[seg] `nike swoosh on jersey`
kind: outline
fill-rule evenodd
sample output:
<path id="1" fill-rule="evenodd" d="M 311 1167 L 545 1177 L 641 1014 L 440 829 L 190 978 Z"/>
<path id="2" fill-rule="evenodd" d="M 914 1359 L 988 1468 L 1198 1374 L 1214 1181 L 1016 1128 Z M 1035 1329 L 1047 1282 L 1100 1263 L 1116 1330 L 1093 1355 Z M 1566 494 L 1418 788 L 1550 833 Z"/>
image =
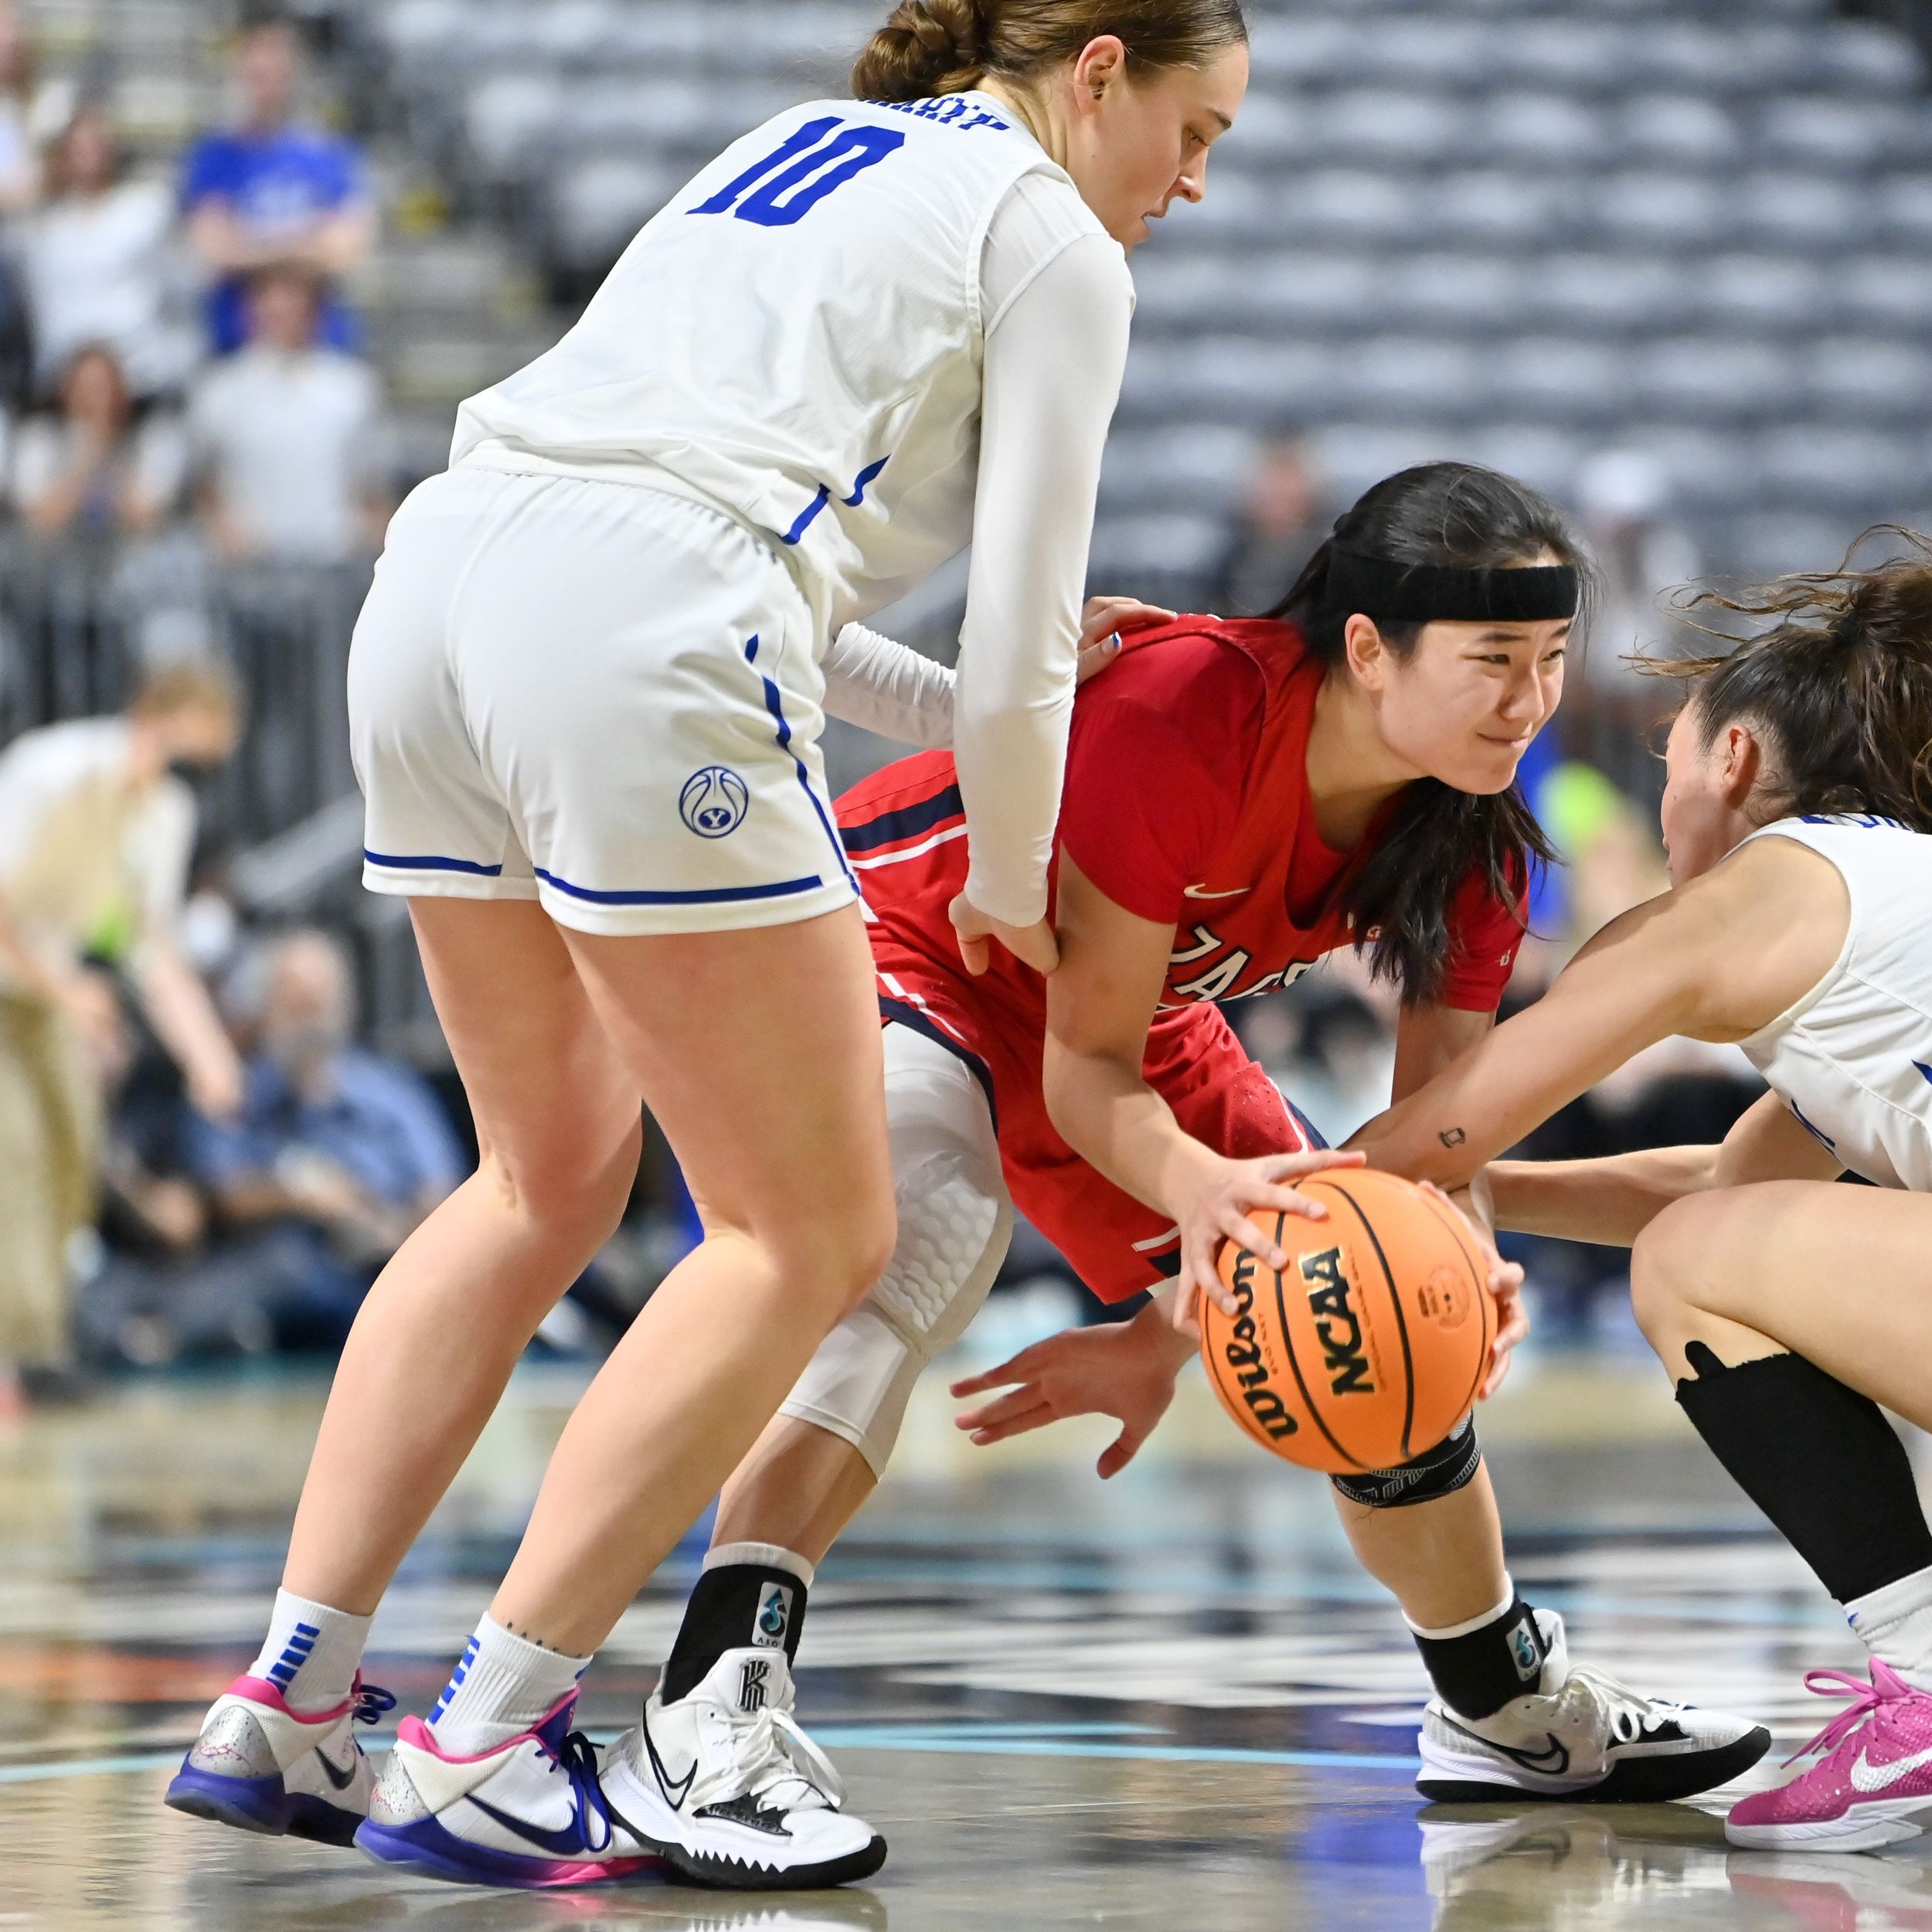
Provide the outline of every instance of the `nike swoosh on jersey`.
<path id="1" fill-rule="evenodd" d="M 584 1857 L 588 1850 L 580 1832 L 574 1826 L 565 1830 L 552 1830 L 512 1816 L 472 1795 L 468 1802 L 512 1835 L 558 1857 L 578 1859 Z"/>
<path id="2" fill-rule="evenodd" d="M 1862 1750 L 1852 1767 L 1850 1776 L 1853 1787 L 1862 1794 L 1872 1794 L 1892 1788 L 1914 1771 L 1932 1764 L 1932 1748 L 1876 1767 L 1870 1763 L 1866 1753 Z"/>
<path id="3" fill-rule="evenodd" d="M 1226 891 L 1210 891 L 1201 887 L 1191 886 L 1185 889 L 1184 897 L 1192 900 L 1215 900 L 1248 895 L 1253 888 L 1243 888 Z"/>

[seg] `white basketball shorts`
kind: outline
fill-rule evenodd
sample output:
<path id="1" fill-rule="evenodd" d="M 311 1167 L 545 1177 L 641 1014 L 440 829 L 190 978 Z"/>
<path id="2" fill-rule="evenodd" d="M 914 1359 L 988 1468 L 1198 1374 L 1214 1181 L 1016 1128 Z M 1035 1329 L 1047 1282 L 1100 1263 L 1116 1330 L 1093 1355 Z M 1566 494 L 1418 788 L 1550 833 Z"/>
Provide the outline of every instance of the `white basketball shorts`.
<path id="1" fill-rule="evenodd" d="M 841 908 L 858 898 L 829 809 L 820 749 L 822 689 L 806 601 L 783 562 L 743 526 L 702 505 L 642 486 L 475 468 L 434 477 L 413 492 L 396 516 L 354 638 L 348 681 L 352 748 L 366 802 L 365 883 L 383 894 L 536 900 L 561 925 L 619 936 L 738 929 L 800 921 Z"/>

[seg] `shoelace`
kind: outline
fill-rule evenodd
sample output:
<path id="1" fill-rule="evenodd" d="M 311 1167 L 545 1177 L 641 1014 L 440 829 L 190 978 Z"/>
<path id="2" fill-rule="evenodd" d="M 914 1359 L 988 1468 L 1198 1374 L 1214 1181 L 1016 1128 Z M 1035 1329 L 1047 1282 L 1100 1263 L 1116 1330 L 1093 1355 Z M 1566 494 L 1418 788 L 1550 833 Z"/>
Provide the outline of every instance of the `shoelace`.
<path id="1" fill-rule="evenodd" d="M 352 1693 L 355 1702 L 352 1721 L 372 1726 L 397 1706 L 396 1696 L 379 1686 L 362 1684 L 358 1679 Z"/>
<path id="2" fill-rule="evenodd" d="M 609 1807 L 604 1796 L 599 1777 L 596 1748 L 584 1733 L 573 1730 L 566 1735 L 560 1747 L 550 1755 L 570 1782 L 577 1830 L 587 1852 L 594 1855 L 609 1850 L 615 1835 Z M 594 1837 L 590 1825 L 594 1817 L 600 1827 L 601 1838 Z"/>
<path id="3" fill-rule="evenodd" d="M 845 1794 L 842 1782 L 829 1760 L 787 1711 L 768 1706 L 750 1714 L 733 1706 L 719 1703 L 715 1708 L 734 1732 L 733 1767 L 743 1779 L 743 1793 L 759 1797 L 774 1792 L 786 1782 L 796 1781 L 835 1809 L 842 1806 Z"/>
<path id="4" fill-rule="evenodd" d="M 1558 1697 L 1573 1704 L 1587 1698 L 1605 1708 L 1612 1735 L 1621 1743 L 1634 1743 L 1674 1719 L 1681 1706 L 1660 1703 L 1642 1695 L 1607 1673 L 1587 1665 L 1573 1665 Z M 1570 1696 L 1573 1685 L 1579 1695 Z"/>
<path id="5" fill-rule="evenodd" d="M 1886 1706 L 1913 1694 L 1912 1687 L 1881 1661 L 1872 1659 L 1869 1683 L 1835 1668 L 1808 1672 L 1804 1680 L 1807 1689 L 1816 1695 L 1849 1699 L 1848 1706 L 1828 1721 L 1816 1735 L 1784 1761 L 1786 1768 L 1815 1752 L 1826 1756 L 1881 1713 Z"/>

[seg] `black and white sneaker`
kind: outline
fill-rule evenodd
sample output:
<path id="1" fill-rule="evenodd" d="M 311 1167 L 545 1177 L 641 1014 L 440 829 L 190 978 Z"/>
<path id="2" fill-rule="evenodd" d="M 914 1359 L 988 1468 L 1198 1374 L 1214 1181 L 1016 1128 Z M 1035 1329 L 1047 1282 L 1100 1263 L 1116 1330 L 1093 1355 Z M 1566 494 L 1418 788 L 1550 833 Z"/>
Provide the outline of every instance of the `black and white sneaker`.
<path id="1" fill-rule="evenodd" d="M 784 1651 L 750 1647 L 726 1652 L 689 1696 L 667 1705 L 654 1692 L 641 1723 L 609 1749 L 600 1781 L 612 1815 L 656 1847 L 672 1876 L 699 1885 L 741 1889 L 795 1890 L 843 1885 L 871 1876 L 885 1862 L 886 1844 L 869 1825 L 842 1811 L 843 1787 L 833 1766 L 792 1717 L 795 1692 Z"/>
<path id="2" fill-rule="evenodd" d="M 1591 1667 L 1570 1665 L 1562 1618 L 1556 1612 L 1535 1612 L 1548 1651 L 1538 1689 L 1481 1721 L 1463 1719 L 1436 1697 L 1427 1706 L 1420 1743 L 1422 1765 L 1417 1786 L 1424 1797 L 1437 1802 L 1543 1800 L 1570 1802 L 1659 1802 L 1692 1797 L 1727 1783 L 1756 1764 L 1770 1747 L 1769 1730 L 1728 1714 L 1650 1699 Z"/>

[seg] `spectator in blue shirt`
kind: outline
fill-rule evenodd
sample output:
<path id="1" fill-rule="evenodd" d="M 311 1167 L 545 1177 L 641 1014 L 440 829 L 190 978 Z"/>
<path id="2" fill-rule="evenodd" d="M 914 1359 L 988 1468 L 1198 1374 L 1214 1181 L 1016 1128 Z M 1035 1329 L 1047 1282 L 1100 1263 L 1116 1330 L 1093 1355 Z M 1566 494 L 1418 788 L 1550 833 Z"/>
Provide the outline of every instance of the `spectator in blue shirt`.
<path id="1" fill-rule="evenodd" d="M 318 930 L 299 930 L 274 943 L 266 953 L 241 1111 L 230 1122 L 196 1117 L 188 1136 L 187 1165 L 230 1234 L 277 1236 L 274 1325 L 284 1344 L 339 1344 L 374 1276 L 422 1219 L 469 1172 L 447 1117 L 425 1082 L 410 1069 L 355 1046 L 352 984 L 346 951 L 335 937 Z"/>
<path id="2" fill-rule="evenodd" d="M 376 235 L 373 209 L 361 155 L 352 142 L 292 118 L 300 76 L 298 46 L 291 26 L 272 21 L 248 28 L 236 42 L 234 66 L 244 111 L 238 128 L 204 135 L 189 152 L 182 196 L 191 243 L 216 282 L 210 298 L 209 328 L 216 352 L 225 355 L 240 347 L 247 336 L 244 284 L 250 274 L 271 265 L 294 263 L 334 284 L 366 256 Z M 355 319 L 338 293 L 332 293 L 321 324 L 324 346 L 349 350 L 355 346 Z"/>

